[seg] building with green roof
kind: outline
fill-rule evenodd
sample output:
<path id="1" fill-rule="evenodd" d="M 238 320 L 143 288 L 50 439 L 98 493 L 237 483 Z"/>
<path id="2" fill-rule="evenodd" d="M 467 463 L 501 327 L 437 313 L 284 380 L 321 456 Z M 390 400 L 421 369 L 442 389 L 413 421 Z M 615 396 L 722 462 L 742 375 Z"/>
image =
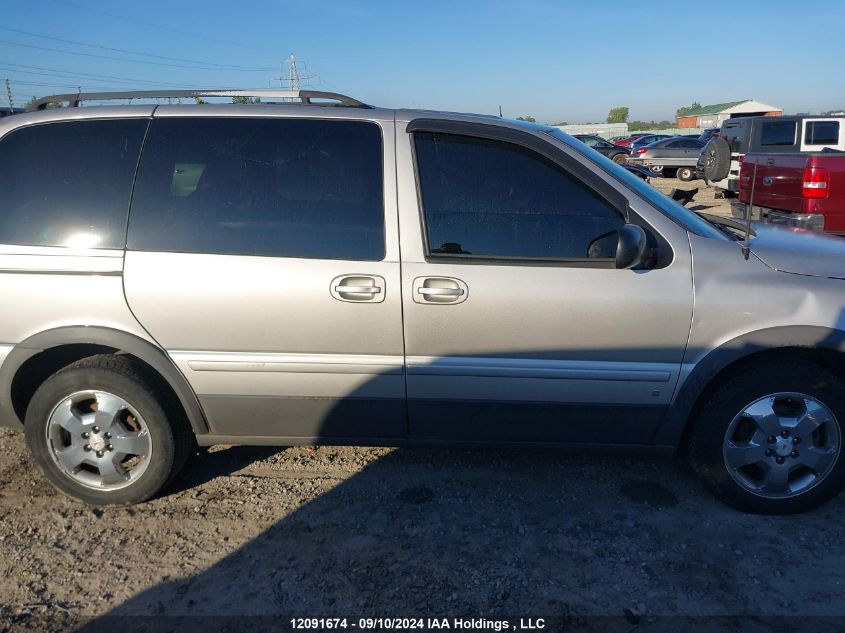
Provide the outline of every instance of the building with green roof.
<path id="1" fill-rule="evenodd" d="M 742 100 L 731 102 L 701 106 L 678 117 L 677 124 L 679 128 L 703 128 L 720 127 L 722 122 L 727 119 L 733 118 L 755 116 L 779 116 L 783 114 L 783 109 L 753 100 Z"/>

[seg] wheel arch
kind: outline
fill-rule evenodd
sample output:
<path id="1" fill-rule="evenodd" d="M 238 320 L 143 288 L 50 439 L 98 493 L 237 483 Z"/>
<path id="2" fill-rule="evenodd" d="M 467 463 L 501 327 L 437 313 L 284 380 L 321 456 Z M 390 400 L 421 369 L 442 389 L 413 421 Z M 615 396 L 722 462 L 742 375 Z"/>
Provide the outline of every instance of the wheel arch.
<path id="1" fill-rule="evenodd" d="M 206 420 L 197 398 L 188 381 L 164 351 L 153 343 L 125 331 L 99 326 L 65 326 L 37 333 L 16 345 L 8 355 L 0 368 L 0 426 L 4 425 L 22 430 L 24 416 L 31 397 L 41 382 L 60 368 L 86 357 L 104 353 L 124 353 L 138 360 L 151 380 L 168 389 L 176 399 L 195 434 L 199 435 L 209 433 Z"/>
<path id="2" fill-rule="evenodd" d="M 746 368 L 750 365 L 784 357 L 809 359 L 823 366 L 845 380 L 845 331 L 817 326 L 786 326 L 765 329 L 742 335 L 712 350 L 693 367 L 678 389 L 662 423 L 653 437 L 653 444 L 682 447 L 689 423 L 699 404 L 723 381 L 729 379 L 732 374 Z"/>

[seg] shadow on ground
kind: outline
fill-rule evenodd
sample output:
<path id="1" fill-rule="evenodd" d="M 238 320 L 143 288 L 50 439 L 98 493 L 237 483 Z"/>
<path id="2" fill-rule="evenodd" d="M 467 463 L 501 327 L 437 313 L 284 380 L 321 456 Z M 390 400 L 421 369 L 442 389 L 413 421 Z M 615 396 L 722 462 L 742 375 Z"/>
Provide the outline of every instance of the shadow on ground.
<path id="1" fill-rule="evenodd" d="M 836 615 L 845 612 L 841 567 L 845 552 L 840 530 L 844 505 L 841 499 L 818 511 L 794 517 L 744 516 L 719 504 L 694 479 L 671 462 L 637 456 L 566 453 L 395 449 L 277 522 L 243 546 L 195 576 L 156 584 L 117 607 L 99 625 L 114 624 L 117 616 L 158 616 L 160 622 L 174 622 L 167 616 L 232 616 L 228 626 L 246 616 L 305 617 L 355 616 L 392 617 L 406 616 L 553 617 L 575 624 L 594 614 L 620 617 L 609 630 L 647 622 L 650 615 Z M 235 463 L 265 454 L 262 449 L 232 449 Z M 197 462 L 183 484 L 208 479 Z M 321 448 L 325 452 L 358 450 Z M 272 492 L 272 477 L 265 482 Z"/>

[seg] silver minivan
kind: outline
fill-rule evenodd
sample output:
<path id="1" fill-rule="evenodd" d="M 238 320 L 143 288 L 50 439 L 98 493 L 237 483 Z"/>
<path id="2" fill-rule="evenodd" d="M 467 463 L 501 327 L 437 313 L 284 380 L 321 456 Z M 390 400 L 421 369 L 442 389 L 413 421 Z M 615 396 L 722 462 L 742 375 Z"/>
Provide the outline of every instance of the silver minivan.
<path id="1" fill-rule="evenodd" d="M 720 499 L 746 512 L 787 513 L 813 508 L 837 494 L 845 479 L 842 448 L 845 414 L 845 240 L 772 225 L 756 226 L 748 237 L 733 220 L 695 215 L 590 148 L 554 128 L 486 116 L 373 108 L 343 95 L 302 91 L 178 92 L 50 96 L 34 104 L 35 111 L 0 121 L 0 424 L 22 430 L 43 473 L 61 492 L 91 504 L 130 504 L 149 499 L 170 482 L 196 447 L 219 444 L 470 445 L 628 447 L 683 455 Z M 151 98 L 262 96 L 260 104 L 154 105 Z M 120 98 L 146 99 L 148 104 L 77 106 Z M 41 109 L 58 100 L 70 107 Z"/>

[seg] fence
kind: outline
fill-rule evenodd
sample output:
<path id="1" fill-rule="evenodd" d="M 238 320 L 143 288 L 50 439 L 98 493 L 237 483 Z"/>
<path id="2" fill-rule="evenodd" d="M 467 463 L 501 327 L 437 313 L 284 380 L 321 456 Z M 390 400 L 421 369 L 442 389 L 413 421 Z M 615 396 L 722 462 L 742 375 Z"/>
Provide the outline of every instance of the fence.
<path id="1" fill-rule="evenodd" d="M 605 139 L 609 139 L 618 136 L 627 136 L 634 133 L 653 134 L 676 135 L 698 135 L 704 130 L 701 128 L 673 128 L 649 130 L 643 130 L 627 129 L 627 124 L 593 125 L 584 124 L 584 125 L 555 126 L 569 134 L 591 134 Z"/>
<path id="2" fill-rule="evenodd" d="M 681 135 L 699 135 L 703 130 L 699 128 L 669 128 L 667 129 L 660 129 L 639 131 L 635 130 L 630 130 L 627 134 L 633 134 L 637 133 L 648 134 Z M 615 136 L 611 134 L 600 134 L 597 135 L 607 139 Z"/>

